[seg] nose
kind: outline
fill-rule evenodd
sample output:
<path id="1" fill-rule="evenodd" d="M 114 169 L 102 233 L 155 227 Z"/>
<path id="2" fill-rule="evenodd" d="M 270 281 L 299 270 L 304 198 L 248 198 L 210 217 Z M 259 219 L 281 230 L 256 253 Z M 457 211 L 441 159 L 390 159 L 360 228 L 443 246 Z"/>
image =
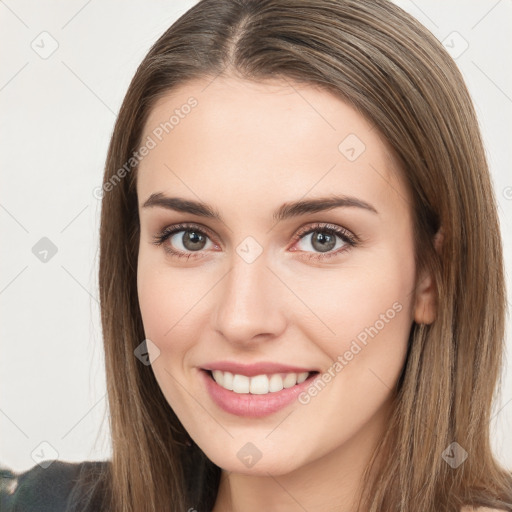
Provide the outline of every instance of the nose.
<path id="1" fill-rule="evenodd" d="M 214 330 L 230 343 L 242 346 L 254 344 L 256 340 L 270 340 L 279 336 L 286 328 L 285 294 L 286 288 L 270 268 L 263 254 L 250 264 L 236 254 L 233 258 L 233 264 L 227 274 L 219 285 L 221 290 L 220 294 L 216 298 L 216 306 L 212 319 Z"/>

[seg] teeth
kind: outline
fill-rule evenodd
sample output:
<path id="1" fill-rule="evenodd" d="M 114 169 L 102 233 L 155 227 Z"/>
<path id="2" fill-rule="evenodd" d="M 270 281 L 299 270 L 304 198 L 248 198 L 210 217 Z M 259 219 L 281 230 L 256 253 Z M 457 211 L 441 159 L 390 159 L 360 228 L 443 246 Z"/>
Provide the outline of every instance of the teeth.
<path id="1" fill-rule="evenodd" d="M 233 391 L 237 393 L 249 393 L 250 389 L 250 379 L 247 377 L 242 375 L 236 374 L 234 375 L 233 376 Z"/>
<path id="2" fill-rule="evenodd" d="M 306 380 L 310 373 L 309 372 L 295 373 L 279 373 L 268 376 L 264 374 L 251 377 L 218 370 L 213 370 L 212 373 L 214 379 L 220 386 L 237 393 L 265 394 L 280 391 L 284 388 L 289 388 Z"/>

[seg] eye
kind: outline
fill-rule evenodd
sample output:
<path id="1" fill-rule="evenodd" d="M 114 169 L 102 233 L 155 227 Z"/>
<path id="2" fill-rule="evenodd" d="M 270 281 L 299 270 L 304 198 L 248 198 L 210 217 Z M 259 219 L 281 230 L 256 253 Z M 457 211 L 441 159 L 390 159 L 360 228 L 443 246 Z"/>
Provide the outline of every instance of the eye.
<path id="1" fill-rule="evenodd" d="M 162 245 L 169 239 L 170 243 L 164 245 L 164 250 L 173 257 L 184 257 L 188 259 L 191 257 L 200 257 L 204 255 L 200 254 L 194 254 L 194 252 L 201 252 L 206 248 L 207 242 L 210 238 L 209 231 L 196 225 L 190 224 L 178 224 L 164 229 L 162 232 L 153 237 L 153 244 L 158 246 Z M 173 248 L 177 246 L 177 250 Z"/>
<path id="2" fill-rule="evenodd" d="M 309 226 L 298 232 L 295 237 L 302 246 L 301 251 L 309 252 L 307 246 L 313 247 L 313 250 L 318 252 L 306 256 L 307 259 L 323 259 L 337 255 L 348 250 L 352 247 L 356 246 L 358 242 L 358 238 L 353 234 L 344 228 L 332 224 L 318 223 L 312 226 Z"/>

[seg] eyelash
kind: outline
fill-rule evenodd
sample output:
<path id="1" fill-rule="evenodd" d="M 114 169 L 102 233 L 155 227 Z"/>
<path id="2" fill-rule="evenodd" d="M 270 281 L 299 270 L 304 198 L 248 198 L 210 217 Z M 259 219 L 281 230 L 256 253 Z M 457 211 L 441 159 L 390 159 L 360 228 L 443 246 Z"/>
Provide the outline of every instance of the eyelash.
<path id="1" fill-rule="evenodd" d="M 307 259 L 323 260 L 340 254 L 359 244 L 359 238 L 352 234 L 347 230 L 333 224 L 325 223 L 317 223 L 300 230 L 294 236 L 294 243 L 300 240 L 310 233 L 319 232 L 326 233 L 339 236 L 346 245 L 349 245 L 332 252 L 320 253 L 314 253 L 308 256 L 303 256 Z M 167 227 L 159 233 L 153 236 L 153 240 L 152 244 L 159 246 L 163 245 L 165 241 L 173 235 L 181 231 L 193 231 L 209 238 L 213 238 L 210 231 L 196 224 L 183 223 Z M 173 257 L 187 259 L 191 258 L 203 257 L 200 251 L 185 253 L 181 251 L 177 251 L 166 245 L 164 249 L 167 253 Z"/>

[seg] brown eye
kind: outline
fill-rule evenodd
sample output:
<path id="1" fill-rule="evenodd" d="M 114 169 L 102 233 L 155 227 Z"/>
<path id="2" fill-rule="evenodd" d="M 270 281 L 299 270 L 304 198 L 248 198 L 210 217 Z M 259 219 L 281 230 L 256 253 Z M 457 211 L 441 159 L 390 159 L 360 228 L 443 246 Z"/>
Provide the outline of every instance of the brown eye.
<path id="1" fill-rule="evenodd" d="M 186 258 L 203 256 L 202 251 L 208 248 L 206 243 L 210 240 L 210 236 L 202 229 L 193 225 L 177 225 L 168 227 L 158 234 L 153 237 L 154 241 L 152 243 L 158 246 L 163 245 L 166 252 L 174 257 L 184 257 Z"/>
<path id="2" fill-rule="evenodd" d="M 170 237 L 170 239 L 176 238 L 186 250 L 194 251 L 203 250 L 206 243 L 207 237 L 201 233 L 197 231 L 193 230 L 183 230 Z M 177 236 L 178 234 L 183 232 L 184 233 L 181 237 Z"/>
<path id="3" fill-rule="evenodd" d="M 320 259 L 334 256 L 343 252 L 356 245 L 358 241 L 357 237 L 344 228 L 330 224 L 317 224 L 303 230 L 296 235 L 298 250 L 309 253 L 308 258 L 315 258 Z M 313 248 L 313 250 L 308 250 L 308 246 Z"/>

